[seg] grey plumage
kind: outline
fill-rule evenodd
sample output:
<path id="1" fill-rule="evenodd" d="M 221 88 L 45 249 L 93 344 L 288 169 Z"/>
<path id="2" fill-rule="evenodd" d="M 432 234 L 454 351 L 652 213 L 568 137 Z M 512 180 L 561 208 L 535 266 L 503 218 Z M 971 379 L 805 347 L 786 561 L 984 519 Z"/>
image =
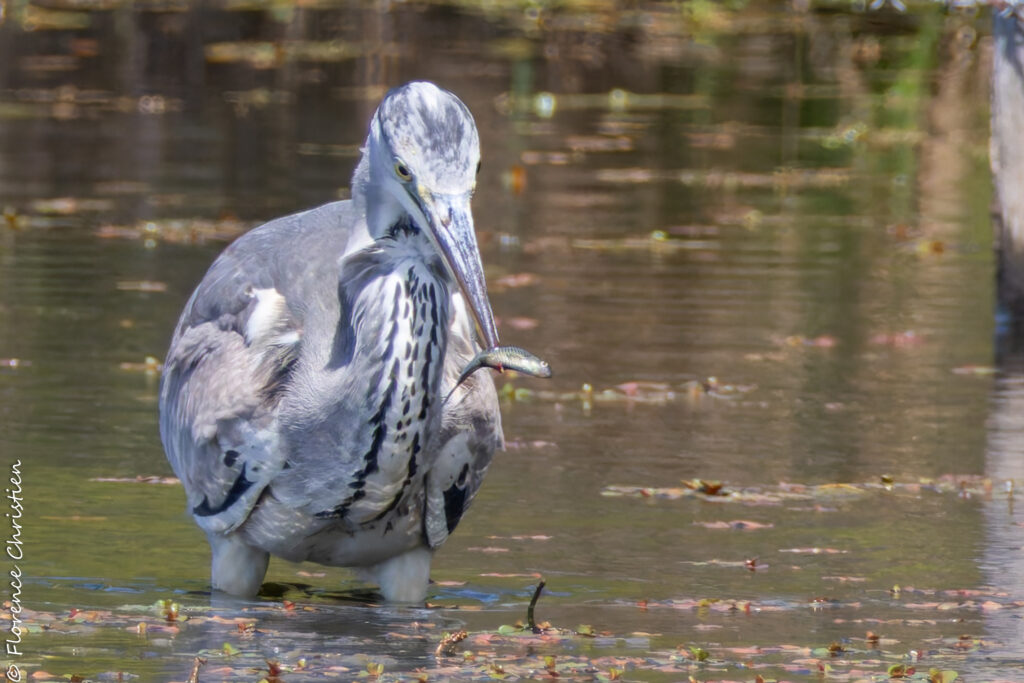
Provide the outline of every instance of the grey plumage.
<path id="1" fill-rule="evenodd" d="M 214 263 L 186 305 L 173 336 L 160 388 L 161 435 L 170 463 L 184 484 L 190 511 L 211 542 L 213 587 L 246 596 L 258 591 L 270 553 L 287 559 L 364 568 L 392 600 L 421 600 L 425 595 L 431 553 L 447 538 L 474 497 L 494 452 L 503 446 L 497 398 L 491 378 L 479 373 L 442 404 L 466 364 L 481 349 L 473 334 L 477 323 L 488 347 L 498 344 L 468 207 L 479 159 L 477 130 L 467 109 L 455 96 L 428 83 L 412 83 L 388 93 L 375 115 L 353 182 L 353 198 L 272 221 L 237 239 Z"/>

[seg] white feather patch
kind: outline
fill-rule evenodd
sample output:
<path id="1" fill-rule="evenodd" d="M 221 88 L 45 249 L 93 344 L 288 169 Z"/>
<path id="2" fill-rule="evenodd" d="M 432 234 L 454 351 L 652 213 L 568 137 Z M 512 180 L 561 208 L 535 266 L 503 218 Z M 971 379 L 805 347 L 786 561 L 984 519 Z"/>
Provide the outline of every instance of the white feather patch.
<path id="1" fill-rule="evenodd" d="M 275 288 L 253 289 L 252 296 L 257 299 L 257 304 L 250 315 L 246 325 L 245 336 L 247 345 L 264 344 L 288 345 L 298 342 L 298 333 L 293 330 L 284 332 L 281 328 L 286 326 L 288 318 L 287 304 L 285 299 Z"/>

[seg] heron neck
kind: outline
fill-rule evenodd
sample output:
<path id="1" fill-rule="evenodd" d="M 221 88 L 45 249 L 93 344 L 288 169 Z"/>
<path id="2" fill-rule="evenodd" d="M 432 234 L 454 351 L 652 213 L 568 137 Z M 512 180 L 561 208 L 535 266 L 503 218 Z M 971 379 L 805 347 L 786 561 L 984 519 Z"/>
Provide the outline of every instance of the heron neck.
<path id="1" fill-rule="evenodd" d="M 405 210 L 391 194 L 372 183 L 370 164 L 364 153 L 353 175 L 352 184 L 352 200 L 357 213 L 365 219 L 357 223 L 349 233 L 346 253 L 354 253 L 372 245 L 375 241 L 387 235 L 391 227 L 397 223 L 405 214 Z"/>

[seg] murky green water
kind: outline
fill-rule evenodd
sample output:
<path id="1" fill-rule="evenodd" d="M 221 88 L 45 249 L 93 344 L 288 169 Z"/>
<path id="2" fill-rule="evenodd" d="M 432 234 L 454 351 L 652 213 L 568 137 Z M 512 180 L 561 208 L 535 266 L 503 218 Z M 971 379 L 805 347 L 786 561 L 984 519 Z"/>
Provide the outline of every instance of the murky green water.
<path id="1" fill-rule="evenodd" d="M 368 661 L 384 663 L 386 678 L 421 667 L 433 678 L 470 676 L 432 655 L 443 630 L 491 631 L 522 618 L 538 574 L 548 581 L 537 616 L 565 629 L 586 623 L 610 636 L 518 645 L 472 641 L 465 649 L 584 658 L 606 677 L 619 657 L 628 680 L 801 678 L 828 664 L 832 679 L 883 678 L 892 663 L 952 669 L 968 680 L 1024 680 L 1024 519 L 1005 485 L 1024 482 L 1024 364 L 1010 346 L 995 361 L 987 140 L 988 19 L 921 4 L 908 14 L 856 13 L 841 4 L 804 12 L 770 2 L 731 11 L 710 3 L 609 8 L 570 3 L 563 7 L 313 4 L 83 6 L 7 2 L 0 34 L 0 465 L 23 464 L 25 604 L 32 633 L 18 662 L 22 669 L 103 679 L 120 670 L 147 680 L 185 680 L 197 652 L 211 650 L 202 680 L 266 677 L 265 657 L 282 661 L 287 681 L 357 676 Z M 476 504 L 435 561 L 433 611 L 369 607 L 352 597 L 362 587 L 343 570 L 273 561 L 269 576 L 299 608 L 282 611 L 280 600 L 210 612 L 206 542 L 184 512 L 177 485 L 95 481 L 169 475 L 155 426 L 157 377 L 144 369 L 147 355 L 162 359 L 174 321 L 193 286 L 228 239 L 263 220 L 343 196 L 368 119 L 385 87 L 416 78 L 434 79 L 467 101 L 480 127 L 485 164 L 473 208 L 502 339 L 542 353 L 557 369 L 552 382 L 514 381 L 535 394 L 503 405 L 508 451 L 498 459 Z M 161 630 L 155 601 L 176 599 L 194 619 Z M 731 496 L 692 494 L 682 483 L 720 480 Z M 256 636 L 208 618 L 211 613 L 256 620 Z M 703 664 L 672 656 L 693 646 L 711 653 Z M 242 652 L 224 657 L 224 641 Z"/>

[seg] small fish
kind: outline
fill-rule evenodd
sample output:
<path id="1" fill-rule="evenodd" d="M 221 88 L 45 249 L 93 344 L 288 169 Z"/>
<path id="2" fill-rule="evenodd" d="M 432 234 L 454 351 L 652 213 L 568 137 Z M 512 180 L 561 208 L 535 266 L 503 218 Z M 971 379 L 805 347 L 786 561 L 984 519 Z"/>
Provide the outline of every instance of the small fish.
<path id="1" fill-rule="evenodd" d="M 513 346 L 498 346 L 479 352 L 465 367 L 451 391 L 445 399 L 445 403 L 458 387 L 472 374 L 485 366 L 501 372 L 510 370 L 540 378 L 551 378 L 552 370 L 548 362 L 519 347 Z"/>

